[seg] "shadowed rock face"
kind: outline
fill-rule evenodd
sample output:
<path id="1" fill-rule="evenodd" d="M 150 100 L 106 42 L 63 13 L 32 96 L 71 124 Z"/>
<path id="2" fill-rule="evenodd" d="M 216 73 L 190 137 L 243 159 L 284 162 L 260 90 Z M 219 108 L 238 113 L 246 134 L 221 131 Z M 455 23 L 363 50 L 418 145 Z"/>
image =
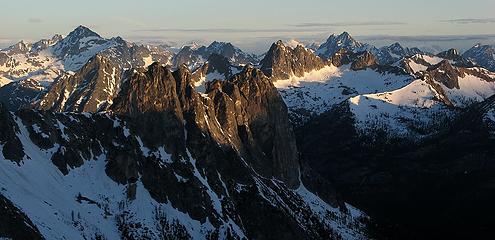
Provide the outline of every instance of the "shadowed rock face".
<path id="1" fill-rule="evenodd" d="M 3 145 L 2 153 L 5 158 L 18 163 L 23 159 L 24 155 L 23 148 L 21 143 L 16 135 L 18 131 L 17 126 L 14 121 L 11 115 L 2 103 L 0 103 L 0 129 L 2 129 L 0 132 L 0 144 Z"/>
<path id="2" fill-rule="evenodd" d="M 225 79 L 229 79 L 232 75 L 231 66 L 227 58 L 221 55 L 217 54 L 211 54 L 207 61 L 208 67 L 207 74 L 210 73 L 217 72 L 225 76 Z"/>
<path id="3" fill-rule="evenodd" d="M 473 66 L 477 65 L 470 60 L 466 58 L 462 57 L 456 49 L 450 49 L 435 55 L 441 58 L 453 61 L 453 65 L 459 67 L 464 67 L 468 68 L 471 67 L 475 67 Z"/>
<path id="4" fill-rule="evenodd" d="M 10 201 L 0 194 L 0 237 L 10 239 L 32 239 L 34 240 L 43 239 L 40 233 L 36 227 L 29 218 L 13 205 Z"/>
<path id="5" fill-rule="evenodd" d="M 450 49 L 446 51 L 444 51 L 442 52 L 437 54 L 438 57 L 450 60 L 455 60 L 461 57 L 459 53 L 456 49 Z"/>
<path id="6" fill-rule="evenodd" d="M 327 62 L 322 59 L 309 50 L 300 45 L 295 48 L 285 46 L 281 40 L 280 40 L 273 44 L 262 61 L 260 63 L 262 72 L 274 81 L 284 79 L 288 79 L 294 76 L 299 77 L 303 77 L 305 73 L 314 70 L 318 70 L 327 65 Z"/>
<path id="7" fill-rule="evenodd" d="M 0 101 L 4 104 L 6 108 L 12 111 L 25 108 L 30 108 L 34 100 L 38 99 L 42 94 L 40 91 L 43 87 L 36 81 L 29 79 L 19 81 L 15 82 L 12 82 L 0 88 Z"/>
<path id="8" fill-rule="evenodd" d="M 266 76 L 260 70 L 247 66 L 242 72 L 226 82 L 215 82 L 209 86 L 208 94 L 217 104 L 216 111 L 219 116 L 219 120 L 223 127 L 229 129 L 234 129 L 231 133 L 238 138 L 243 145 L 238 145 L 239 149 L 251 153 L 250 159 L 259 171 L 264 173 L 268 176 L 273 176 L 282 180 L 290 186 L 297 187 L 299 183 L 298 177 L 299 173 L 297 150 L 292 129 L 288 119 L 287 108 L 277 90 Z M 219 106 L 226 106 L 222 110 Z M 237 127 L 237 134 L 234 128 Z"/>
<path id="9" fill-rule="evenodd" d="M 351 69 L 355 71 L 362 70 L 368 68 L 374 68 L 378 67 L 378 62 L 375 56 L 371 53 L 367 51 L 358 53 L 355 53 L 345 49 L 339 49 L 329 60 L 333 65 L 339 67 L 343 65 L 351 64 Z"/>
<path id="10" fill-rule="evenodd" d="M 371 53 L 369 52 L 362 52 L 364 53 L 357 54 L 356 59 L 352 64 L 351 67 L 351 69 L 356 71 L 358 70 L 362 70 L 371 67 L 376 67 L 378 64 L 376 57 Z"/>

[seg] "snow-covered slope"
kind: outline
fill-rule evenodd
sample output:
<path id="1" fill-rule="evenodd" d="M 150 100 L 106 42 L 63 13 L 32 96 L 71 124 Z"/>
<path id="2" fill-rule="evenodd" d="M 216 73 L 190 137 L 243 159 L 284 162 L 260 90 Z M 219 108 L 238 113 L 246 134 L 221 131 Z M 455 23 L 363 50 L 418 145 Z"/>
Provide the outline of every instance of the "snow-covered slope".
<path id="1" fill-rule="evenodd" d="M 32 79 L 37 81 L 44 86 L 48 86 L 52 82 L 54 78 L 61 74 L 63 66 L 49 49 L 60 40 L 60 36 L 56 35 L 51 40 L 42 40 L 37 43 L 32 44 L 22 41 L 6 49 L 0 50 L 0 78 L 3 84 L 1 86 L 14 81 L 20 81 L 28 79 Z M 45 45 L 40 45 L 41 42 L 45 42 Z"/>
<path id="2" fill-rule="evenodd" d="M 349 99 L 348 103 L 356 121 L 356 126 L 365 134 L 377 130 L 383 130 L 396 137 L 408 137 L 416 140 L 434 133 L 443 127 L 442 124 L 453 118 L 460 109 L 468 107 L 474 103 L 481 102 L 495 94 L 495 74 L 480 68 L 471 68 L 453 67 L 447 60 L 443 60 L 439 63 L 422 71 L 423 77 L 400 89 L 393 91 L 362 95 Z M 436 58 L 427 59 L 429 63 L 438 62 Z"/>
<path id="3" fill-rule="evenodd" d="M 465 108 L 476 102 L 480 102 L 495 94 L 495 74 L 485 69 L 477 67 L 472 67 L 472 63 L 458 54 L 454 49 L 434 55 L 420 53 L 409 57 L 401 57 L 398 53 L 405 55 L 413 53 L 417 50 L 405 49 L 397 44 L 387 48 L 387 51 L 397 52 L 397 59 L 402 59 L 391 65 L 387 66 L 373 65 L 367 66 L 368 62 L 358 58 L 352 58 L 355 54 L 346 50 L 341 50 L 330 60 L 336 64 L 345 64 L 339 67 L 332 65 L 306 73 L 301 77 L 294 77 L 274 82 L 284 99 L 288 107 L 292 122 L 297 125 L 303 124 L 312 118 L 344 102 L 349 105 L 350 112 L 354 115 L 356 126 L 363 134 L 386 130 L 390 135 L 405 137 L 420 138 L 434 133 L 443 126 L 439 123 L 447 121 L 456 115 L 458 108 Z M 363 68 L 356 68 L 360 63 L 364 63 Z M 362 45 L 350 44 L 357 47 Z"/>
<path id="4" fill-rule="evenodd" d="M 414 73 L 418 73 L 424 71 L 425 71 L 430 67 L 439 63 L 444 59 L 441 58 L 436 56 L 425 54 L 416 54 L 412 56 L 411 57 L 400 60 L 395 65 L 399 66 L 403 66 L 405 68 L 411 70 L 408 72 Z"/>
<path id="5" fill-rule="evenodd" d="M 356 71 L 350 69 L 350 65 L 346 65 L 339 67 L 331 65 L 322 69 L 306 73 L 303 77 L 294 77 L 290 79 L 276 81 L 274 84 L 279 90 L 290 111 L 291 117 L 299 123 L 303 123 L 313 116 L 320 114 L 328 110 L 335 105 L 351 97 L 362 94 L 372 93 L 376 93 L 393 90 L 403 87 L 413 81 L 412 77 L 405 75 L 397 75 L 393 73 L 382 72 L 372 69 L 368 69 Z"/>
<path id="6" fill-rule="evenodd" d="M 375 131 L 385 131 L 392 136 L 396 136 L 416 138 L 419 136 L 432 134 L 452 113 L 442 102 L 438 101 L 440 95 L 429 84 L 422 80 L 417 80 L 402 88 L 393 91 L 374 94 L 359 95 L 348 100 L 351 111 L 354 117 L 356 126 L 360 133 L 365 135 L 371 134 Z"/>

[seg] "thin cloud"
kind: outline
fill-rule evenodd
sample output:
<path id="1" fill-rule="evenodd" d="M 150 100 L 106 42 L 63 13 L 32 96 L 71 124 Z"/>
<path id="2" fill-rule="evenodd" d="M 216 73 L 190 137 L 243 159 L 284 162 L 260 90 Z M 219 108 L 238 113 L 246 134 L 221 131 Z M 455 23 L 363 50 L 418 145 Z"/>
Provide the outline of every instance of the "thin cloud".
<path id="1" fill-rule="evenodd" d="M 381 35 L 363 36 L 357 37 L 361 40 L 367 41 L 386 40 L 395 41 L 402 42 L 400 41 L 419 42 L 438 42 L 461 41 L 469 41 L 490 40 L 495 38 L 495 34 L 489 34 L 485 35 L 448 35 L 426 36 L 399 36 Z"/>
<path id="2" fill-rule="evenodd" d="M 192 29 L 186 28 L 157 28 L 155 29 L 146 29 L 134 30 L 134 32 L 171 32 L 194 33 L 295 33 L 293 32 L 300 33 L 305 33 L 319 31 L 325 31 L 329 29 L 314 29 L 292 28 L 283 28 L 261 29 L 248 29 L 226 28 L 196 28 Z"/>
<path id="3" fill-rule="evenodd" d="M 29 17 L 28 22 L 33 23 L 41 23 L 44 21 L 42 19 L 38 18 L 30 18 Z"/>
<path id="4" fill-rule="evenodd" d="M 356 26 L 382 26 L 401 25 L 405 25 L 407 24 L 403 22 L 387 21 L 370 21 L 366 22 L 343 22 L 327 23 L 323 23 L 309 22 L 290 25 L 289 26 L 301 28 L 328 27 L 335 27 Z"/>
<path id="5" fill-rule="evenodd" d="M 440 22 L 445 22 L 455 24 L 484 24 L 495 23 L 495 18 L 467 18 L 463 19 L 458 19 L 444 20 Z"/>

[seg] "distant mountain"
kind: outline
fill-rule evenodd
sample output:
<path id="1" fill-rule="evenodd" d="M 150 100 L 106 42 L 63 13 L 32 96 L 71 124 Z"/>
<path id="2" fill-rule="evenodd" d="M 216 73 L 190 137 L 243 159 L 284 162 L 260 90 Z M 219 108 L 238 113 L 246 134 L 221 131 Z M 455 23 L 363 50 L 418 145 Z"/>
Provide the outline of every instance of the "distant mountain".
<path id="1" fill-rule="evenodd" d="M 231 64 L 236 65 L 257 64 L 259 60 L 256 56 L 252 54 L 248 54 L 244 52 L 230 43 L 224 42 L 220 42 L 214 41 L 208 46 L 200 46 L 195 43 L 191 45 L 185 46 L 174 56 L 173 63 L 175 67 L 177 67 L 183 64 L 187 65 L 191 69 L 195 69 L 199 67 L 206 62 L 210 55 L 217 54 L 223 56 L 227 58 Z"/>
<path id="2" fill-rule="evenodd" d="M 357 41 L 347 32 L 343 32 L 342 34 L 338 35 L 333 34 L 323 43 L 318 48 L 315 53 L 319 56 L 323 58 L 328 59 L 341 49 L 348 50 L 354 52 L 360 52 L 368 50 L 373 47 L 369 45 L 361 43 Z"/>
<path id="3" fill-rule="evenodd" d="M 495 46 L 491 45 L 484 45 L 478 44 L 473 47 L 465 52 L 462 56 L 474 62 L 480 66 L 492 71 L 495 71 Z"/>
<path id="4" fill-rule="evenodd" d="M 476 65 L 474 62 L 460 55 L 460 54 L 457 49 L 450 49 L 445 51 L 444 51 L 437 54 L 436 56 L 450 61 L 453 65 L 461 67 L 475 67 Z"/>
<path id="5" fill-rule="evenodd" d="M 390 64 L 391 64 L 404 58 L 412 56 L 416 54 L 423 54 L 424 52 L 417 48 L 405 48 L 398 43 L 394 43 L 394 44 L 380 48 L 377 52 L 375 49 L 374 54 L 377 55 L 378 60 L 379 58 L 380 63 L 385 65 Z"/>
<path id="6" fill-rule="evenodd" d="M 113 58 L 114 62 L 118 62 L 121 67 L 137 67 L 149 65 L 154 61 L 162 61 L 165 65 L 169 63 L 172 53 L 161 48 L 143 45 L 129 43 L 119 37 L 108 39 L 103 38 L 98 34 L 83 26 L 79 26 L 66 37 L 53 46 L 53 52 L 62 62 L 64 66 L 64 70 L 71 71 L 79 70 L 87 61 L 98 53 L 106 56 L 109 58 Z"/>
<path id="7" fill-rule="evenodd" d="M 198 49 L 201 52 L 205 52 L 206 55 L 210 55 L 214 53 L 226 57 L 232 64 L 236 65 L 257 64 L 259 60 L 257 59 L 256 55 L 251 54 L 247 54 L 237 47 L 236 47 L 230 43 L 224 42 L 219 42 L 215 41 L 207 47 Z"/>
<path id="8" fill-rule="evenodd" d="M 307 48 L 312 50 L 313 51 L 317 51 L 321 44 L 321 43 L 316 42 L 312 42 L 304 46 Z"/>
<path id="9" fill-rule="evenodd" d="M 200 46 L 194 43 L 195 44 L 183 46 L 173 57 L 172 62 L 174 67 L 180 67 L 181 65 L 185 65 L 191 69 L 195 69 L 203 65 L 204 63 L 207 59 L 207 57 L 202 55 L 198 50 Z"/>
<path id="10" fill-rule="evenodd" d="M 79 26 L 65 37 L 58 35 L 49 40 L 42 40 L 33 44 L 21 42 L 4 50 L 0 51 L 0 79 L 6 84 L 11 84 L 8 89 L 24 89 L 14 92 L 20 94 L 26 92 L 37 92 L 29 95 L 38 97 L 48 90 L 56 79 L 67 79 L 82 68 L 87 62 L 97 54 L 106 58 L 119 72 L 126 68 L 146 66 L 156 61 L 166 64 L 170 64 L 172 53 L 165 48 L 157 46 L 141 45 L 130 43 L 119 37 L 106 39 L 84 26 Z M 0 91 L 0 100 L 8 103 L 7 107 L 12 110 L 28 106 L 36 100 L 24 95 L 11 94 L 5 91 Z"/>
<path id="11" fill-rule="evenodd" d="M 303 77 L 305 73 L 324 68 L 328 64 L 327 61 L 315 55 L 311 50 L 307 49 L 301 45 L 298 45 L 294 48 L 287 46 L 280 40 L 271 46 L 260 63 L 261 70 L 274 81 L 278 80 L 287 79 L 294 77 Z"/>
<path id="12" fill-rule="evenodd" d="M 337 35 L 333 34 L 327 39 L 325 43 L 321 44 L 316 51 L 316 54 L 323 58 L 328 59 L 332 57 L 337 52 L 342 49 L 356 53 L 364 52 L 367 51 L 375 55 L 379 63 L 383 65 L 388 65 L 393 63 L 405 57 L 408 57 L 417 54 L 423 53 L 420 49 L 416 48 L 406 48 L 402 47 L 399 43 L 395 43 L 389 46 L 385 46 L 379 49 L 372 45 L 360 42 L 356 40 L 346 32 L 341 33 L 343 34 Z"/>

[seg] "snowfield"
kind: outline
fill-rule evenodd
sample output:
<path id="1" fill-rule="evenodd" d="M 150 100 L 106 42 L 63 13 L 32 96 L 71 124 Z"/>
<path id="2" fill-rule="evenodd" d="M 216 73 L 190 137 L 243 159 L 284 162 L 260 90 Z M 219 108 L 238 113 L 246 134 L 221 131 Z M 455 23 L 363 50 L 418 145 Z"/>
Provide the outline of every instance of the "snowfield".
<path id="1" fill-rule="evenodd" d="M 390 73 L 383 74 L 371 69 L 356 71 L 351 70 L 349 65 L 338 67 L 331 65 L 319 70 L 306 73 L 304 77 L 300 78 L 294 77 L 290 79 L 277 81 L 273 84 L 278 88 L 290 111 L 302 109 L 309 111 L 313 115 L 318 115 L 328 110 L 334 105 L 342 102 L 351 97 L 363 94 L 376 93 L 398 89 L 412 82 L 412 77 L 405 75 L 397 75 Z"/>
<path id="2" fill-rule="evenodd" d="M 378 129 L 385 130 L 391 135 L 397 137 L 409 137 L 420 138 L 429 135 L 434 132 L 427 129 L 435 129 L 436 124 L 443 120 L 451 115 L 450 111 L 445 106 L 436 100 L 438 93 L 428 84 L 421 80 L 417 80 L 403 88 L 394 91 L 375 94 L 367 94 L 354 97 L 348 100 L 350 109 L 354 116 L 356 127 L 363 133 L 369 133 Z"/>

